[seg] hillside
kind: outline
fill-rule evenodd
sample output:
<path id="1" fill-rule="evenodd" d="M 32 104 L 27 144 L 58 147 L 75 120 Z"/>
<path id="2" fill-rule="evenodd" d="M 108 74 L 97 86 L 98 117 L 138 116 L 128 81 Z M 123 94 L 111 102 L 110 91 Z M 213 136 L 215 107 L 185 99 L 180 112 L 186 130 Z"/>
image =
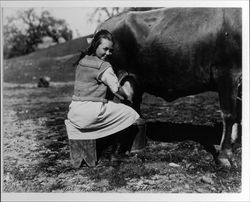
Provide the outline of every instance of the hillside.
<path id="1" fill-rule="evenodd" d="M 6 60 L 3 61 L 3 81 L 10 83 L 29 83 L 36 82 L 41 77 L 45 76 L 49 76 L 53 82 L 65 82 L 74 80 L 74 68 L 72 64 L 75 59 L 79 54 L 79 50 L 88 46 L 86 38 L 91 36 L 87 36 L 79 38 L 70 41 L 41 50 L 35 52 L 27 55 Z"/>

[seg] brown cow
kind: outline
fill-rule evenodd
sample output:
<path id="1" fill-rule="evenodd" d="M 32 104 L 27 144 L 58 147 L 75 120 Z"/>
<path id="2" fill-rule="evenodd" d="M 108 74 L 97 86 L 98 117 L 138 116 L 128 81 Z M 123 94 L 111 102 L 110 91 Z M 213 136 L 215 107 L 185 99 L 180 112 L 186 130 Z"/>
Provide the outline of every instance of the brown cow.
<path id="1" fill-rule="evenodd" d="M 139 112 L 139 108 L 143 93 L 146 92 L 163 98 L 167 101 L 172 101 L 177 98 L 206 91 L 217 91 L 219 94 L 220 105 L 223 122 L 223 135 L 222 135 L 220 152 L 217 159 L 222 166 L 231 167 L 232 149 L 231 134 L 233 125 L 237 120 L 236 105 L 236 101 L 238 86 L 242 72 L 242 8 L 164 8 L 155 10 L 142 12 L 129 12 L 110 18 L 99 26 L 96 30 L 107 29 L 114 35 L 115 41 L 115 48 L 111 61 L 112 65 L 119 70 L 123 70 L 131 73 L 136 76 L 136 80 L 139 86 L 136 90 L 137 93 L 134 99 L 134 106 Z"/>

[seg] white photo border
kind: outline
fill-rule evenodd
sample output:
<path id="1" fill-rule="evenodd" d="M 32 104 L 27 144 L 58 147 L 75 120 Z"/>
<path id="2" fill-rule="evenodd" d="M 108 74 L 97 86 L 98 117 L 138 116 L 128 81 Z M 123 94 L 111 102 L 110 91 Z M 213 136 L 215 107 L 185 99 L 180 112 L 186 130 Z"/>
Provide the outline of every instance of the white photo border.
<path id="1" fill-rule="evenodd" d="M 218 194 L 186 194 L 178 193 L 180 194 L 146 193 L 130 193 L 126 194 L 120 193 L 42 193 L 3 193 L 1 189 L 1 201 L 250 201 L 249 190 L 250 190 L 249 163 L 249 130 L 250 132 L 249 125 L 250 122 L 249 117 L 249 0 L 237 1 L 238 0 L 227 1 L 222 0 L 202 1 L 193 1 L 189 0 L 181 1 L 177 0 L 165 1 L 126 1 L 124 0 L 120 1 L 115 1 L 1 1 L 1 18 L 2 16 L 2 9 L 6 8 L 29 7 L 65 7 L 69 8 L 78 7 L 238 7 L 242 8 L 243 42 L 242 50 L 243 56 L 243 91 L 242 89 L 243 98 L 242 131 L 243 134 L 242 139 L 242 193 Z M 1 55 L 1 77 L 2 75 L 2 67 L 3 61 Z M 1 33 L 1 46 L 3 43 Z M 2 97 L 2 84 L 1 86 L 1 99 Z M 1 126 L 2 124 L 2 115 L 1 113 Z M 1 165 L 1 175 L 2 171 L 2 162 Z M 1 47 L 1 54 L 2 52 L 2 45 Z M 2 21 L 1 23 L 1 29 L 2 27 Z M 1 109 L 2 107 L 2 101 L 1 103 Z"/>

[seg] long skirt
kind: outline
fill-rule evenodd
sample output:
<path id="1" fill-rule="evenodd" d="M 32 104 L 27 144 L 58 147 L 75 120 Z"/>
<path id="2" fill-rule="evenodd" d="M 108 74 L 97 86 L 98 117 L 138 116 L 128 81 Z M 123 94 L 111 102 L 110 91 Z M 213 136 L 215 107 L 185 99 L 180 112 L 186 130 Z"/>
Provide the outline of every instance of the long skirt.
<path id="1" fill-rule="evenodd" d="M 101 102 L 83 101 L 85 102 L 79 101 L 72 101 L 69 107 L 68 118 L 65 122 L 67 129 L 69 139 L 79 139 L 84 140 L 96 139 L 108 136 L 123 130 L 133 124 L 139 118 L 139 114 L 132 108 L 124 104 L 120 103 L 116 103 L 109 101 L 106 103 Z"/>

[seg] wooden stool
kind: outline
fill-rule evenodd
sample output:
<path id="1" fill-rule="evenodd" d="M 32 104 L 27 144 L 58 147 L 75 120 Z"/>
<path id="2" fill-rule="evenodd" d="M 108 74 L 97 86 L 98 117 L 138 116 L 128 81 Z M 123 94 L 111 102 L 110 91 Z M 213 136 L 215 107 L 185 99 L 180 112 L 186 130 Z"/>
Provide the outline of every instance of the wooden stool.
<path id="1" fill-rule="evenodd" d="M 74 168 L 78 168 L 82 165 L 83 161 L 84 160 L 86 164 L 90 167 L 92 167 L 96 166 L 97 159 L 96 150 L 96 140 L 71 140 L 73 139 L 69 140 L 70 152 L 70 157 Z"/>
<path id="2" fill-rule="evenodd" d="M 96 144 L 96 140 L 91 140 L 73 139 L 69 139 L 70 155 L 73 167 L 78 168 L 82 165 L 83 159 L 89 167 L 93 167 L 96 166 L 97 160 Z M 65 120 L 66 129 L 69 137 L 69 135 L 69 133 L 71 138 L 72 136 L 72 134 L 76 134 L 77 137 L 81 131 L 80 131 L 71 124 L 69 120 Z"/>

